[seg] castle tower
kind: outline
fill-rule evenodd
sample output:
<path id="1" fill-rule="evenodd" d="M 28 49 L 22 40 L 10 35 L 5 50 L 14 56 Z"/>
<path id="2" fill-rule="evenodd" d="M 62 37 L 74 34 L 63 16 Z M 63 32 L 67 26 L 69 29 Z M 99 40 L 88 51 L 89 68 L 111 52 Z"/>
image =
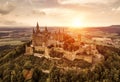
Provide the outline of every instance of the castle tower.
<path id="1" fill-rule="evenodd" d="M 64 35 L 65 31 L 63 27 L 63 31 L 62 38 L 64 41 L 65 33 Z"/>
<path id="2" fill-rule="evenodd" d="M 63 29 L 63 34 L 64 32 L 64 27 Z"/>
<path id="3" fill-rule="evenodd" d="M 36 32 L 36 33 L 40 33 L 39 25 L 37 21 Z"/>
<path id="4" fill-rule="evenodd" d="M 78 41 L 81 42 L 81 34 L 79 34 L 78 37 Z"/>
<path id="5" fill-rule="evenodd" d="M 35 34 L 35 31 L 33 27 L 33 34 Z"/>
<path id="6" fill-rule="evenodd" d="M 59 42 L 60 38 L 59 40 L 60 34 L 60 28 L 58 31 L 57 39 Z"/>
<path id="7" fill-rule="evenodd" d="M 32 45 L 35 45 L 34 38 L 35 40 L 35 31 L 33 27 L 33 29 L 32 40 Z"/>
<path id="8" fill-rule="evenodd" d="M 48 30 L 46 26 L 45 28 L 45 32 L 48 32 Z"/>
<path id="9" fill-rule="evenodd" d="M 42 45 L 44 42 L 47 47 L 48 41 L 50 38 L 50 31 L 49 33 L 47 27 L 46 26 L 44 31 L 41 31 L 39 26 L 38 21 L 35 29 L 36 30 L 33 29 L 32 42 L 33 46 L 42 46 Z"/>
<path id="10" fill-rule="evenodd" d="M 60 30 L 60 28 L 58 33 L 60 34 L 61 33 Z"/>
<path id="11" fill-rule="evenodd" d="M 53 36 L 55 41 L 56 39 L 57 41 L 57 34 L 55 30 Z"/>

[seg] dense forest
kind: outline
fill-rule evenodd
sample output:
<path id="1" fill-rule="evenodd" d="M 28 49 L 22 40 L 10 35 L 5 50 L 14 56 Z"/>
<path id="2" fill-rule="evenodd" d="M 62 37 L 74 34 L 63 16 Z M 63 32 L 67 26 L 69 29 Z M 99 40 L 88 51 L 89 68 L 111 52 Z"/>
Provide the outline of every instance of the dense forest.
<path id="1" fill-rule="evenodd" d="M 66 70 L 58 67 L 56 61 L 47 59 L 43 57 L 41 58 L 36 57 L 31 55 L 32 56 L 26 56 L 24 55 L 25 49 L 25 44 L 17 46 L 13 46 L 15 47 L 8 45 L 0 48 L 0 82 L 120 82 L 120 50 L 112 47 L 97 45 L 97 48 L 100 53 L 104 55 L 105 60 L 97 64 L 92 68 L 89 68 L 90 64 L 86 65 L 86 67 L 83 67 L 81 71 L 81 69 L 71 70 L 73 69 L 68 69 Z M 73 63 L 69 63 L 69 67 L 71 66 L 70 64 L 75 64 Z M 84 66 L 86 64 L 84 64 L 80 66 Z M 67 65 L 66 63 L 65 65 Z"/>

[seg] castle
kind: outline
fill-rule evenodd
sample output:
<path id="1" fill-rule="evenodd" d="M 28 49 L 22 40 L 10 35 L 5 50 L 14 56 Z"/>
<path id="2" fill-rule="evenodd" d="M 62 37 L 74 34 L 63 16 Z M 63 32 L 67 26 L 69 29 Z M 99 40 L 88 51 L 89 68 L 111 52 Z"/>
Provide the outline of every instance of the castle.
<path id="1" fill-rule="evenodd" d="M 32 40 L 32 45 L 35 46 L 43 46 L 43 44 L 47 45 L 48 40 L 50 39 L 50 34 L 52 33 L 48 32 L 48 30 L 46 26 L 44 31 L 41 31 L 38 23 L 37 22 L 36 31 L 35 31 L 33 27 L 33 31 Z"/>
<path id="2" fill-rule="evenodd" d="M 99 57 L 99 58 L 103 57 L 101 55 L 96 48 L 96 46 L 92 44 L 91 46 L 91 44 L 87 44 L 87 43 L 84 45 L 79 44 L 81 41 L 81 37 L 79 34 L 78 39 L 79 37 L 78 41 L 75 41 L 71 36 L 66 33 L 64 33 L 64 29 L 63 28 L 62 33 L 60 29 L 57 31 L 55 31 L 53 32 L 49 30 L 49 32 L 47 27 L 40 29 L 38 22 L 35 29 L 33 27 L 32 41 L 33 42 L 27 45 L 26 46 L 26 51 L 25 55 L 33 55 L 39 57 L 43 56 L 47 58 L 51 58 L 55 58 L 54 57 L 55 56 L 58 58 L 60 57 L 55 54 L 57 51 L 57 53 L 62 53 L 60 58 L 67 58 L 67 59 L 72 61 L 76 59 L 82 59 L 90 63 L 94 62 L 93 61 L 94 56 L 95 57 Z M 55 53 L 53 53 L 51 52 L 54 51 L 56 52 Z M 53 54 L 54 54 L 54 56 L 52 57 Z M 58 54 L 57 54 L 58 55 L 60 55 Z"/>
<path id="3" fill-rule="evenodd" d="M 57 31 L 53 32 L 49 32 L 47 27 L 44 28 L 44 31 L 42 27 L 42 31 L 41 28 L 39 26 L 38 22 L 35 29 L 33 28 L 32 40 L 32 44 L 26 46 L 26 54 L 29 54 L 27 55 L 31 54 L 32 55 L 34 51 L 45 51 L 45 47 L 47 47 L 52 46 L 50 45 L 56 46 L 60 44 L 62 44 L 62 43 L 64 39 L 65 34 L 64 33 L 64 29 L 61 33 L 60 29 Z"/>
<path id="4" fill-rule="evenodd" d="M 64 39 L 64 29 L 63 32 L 60 32 L 60 28 L 58 32 L 55 31 L 54 33 L 48 31 L 47 27 L 45 27 L 44 31 L 41 31 L 41 30 L 38 23 L 37 22 L 36 31 L 33 27 L 32 43 L 32 45 L 35 46 L 49 46 L 53 43 L 50 42 L 55 41 L 53 42 L 58 41 L 63 41 Z"/>

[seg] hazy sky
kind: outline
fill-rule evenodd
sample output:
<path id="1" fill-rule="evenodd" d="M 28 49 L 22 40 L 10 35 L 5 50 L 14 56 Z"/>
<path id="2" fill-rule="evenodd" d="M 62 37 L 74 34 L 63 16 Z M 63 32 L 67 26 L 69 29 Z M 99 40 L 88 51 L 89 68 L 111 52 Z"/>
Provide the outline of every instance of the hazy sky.
<path id="1" fill-rule="evenodd" d="M 120 0 L 0 0 L 0 26 L 34 26 L 38 20 L 40 26 L 74 26 L 74 24 L 79 23 L 80 23 L 81 26 L 98 26 L 111 25 L 120 24 Z"/>

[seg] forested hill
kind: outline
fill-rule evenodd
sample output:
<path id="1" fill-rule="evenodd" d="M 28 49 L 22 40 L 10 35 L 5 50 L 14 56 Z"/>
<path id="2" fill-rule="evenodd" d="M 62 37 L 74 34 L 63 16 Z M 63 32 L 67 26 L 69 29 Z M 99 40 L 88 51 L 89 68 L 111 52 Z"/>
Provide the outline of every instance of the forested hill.
<path id="1" fill-rule="evenodd" d="M 95 30 L 99 31 L 98 30 L 105 32 L 112 33 L 118 33 L 120 36 L 120 25 L 111 25 L 113 26 L 103 27 L 94 27 L 86 28 L 84 29 L 83 27 L 83 30 L 92 31 L 97 31 Z"/>
<path id="2" fill-rule="evenodd" d="M 55 61 L 44 58 L 45 57 L 40 58 L 33 56 L 26 56 L 24 55 L 25 49 L 25 44 L 23 45 L 21 45 L 13 47 L 7 46 L 0 48 L 0 82 L 120 82 L 120 50 L 112 47 L 108 47 L 99 45 L 97 47 L 98 51 L 103 54 L 105 58 L 105 60 L 100 63 L 96 65 L 94 69 L 91 69 L 84 67 L 84 70 L 80 71 L 80 69 L 72 70 L 65 70 L 57 67 Z M 72 63 L 67 62 L 70 64 Z M 84 63 L 83 65 L 85 65 Z"/>

